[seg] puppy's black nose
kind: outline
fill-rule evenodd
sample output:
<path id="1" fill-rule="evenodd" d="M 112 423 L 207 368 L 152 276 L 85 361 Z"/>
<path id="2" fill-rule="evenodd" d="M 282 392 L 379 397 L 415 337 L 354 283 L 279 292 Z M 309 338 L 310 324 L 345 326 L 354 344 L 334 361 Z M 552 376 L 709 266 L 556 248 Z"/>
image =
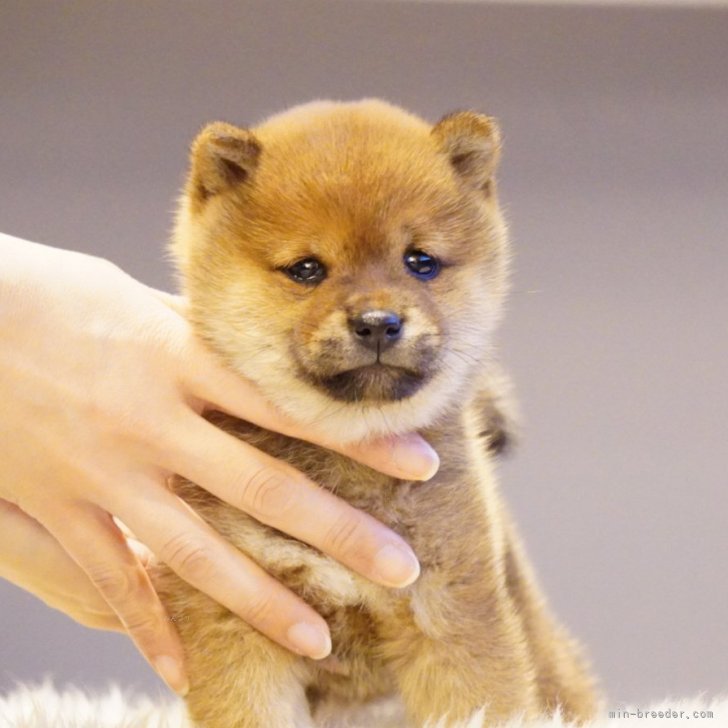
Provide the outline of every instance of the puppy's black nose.
<path id="1" fill-rule="evenodd" d="M 349 324 L 356 340 L 366 347 L 374 351 L 382 351 L 388 348 L 401 338 L 403 326 L 401 318 L 395 312 L 384 310 L 369 310 L 349 319 Z"/>

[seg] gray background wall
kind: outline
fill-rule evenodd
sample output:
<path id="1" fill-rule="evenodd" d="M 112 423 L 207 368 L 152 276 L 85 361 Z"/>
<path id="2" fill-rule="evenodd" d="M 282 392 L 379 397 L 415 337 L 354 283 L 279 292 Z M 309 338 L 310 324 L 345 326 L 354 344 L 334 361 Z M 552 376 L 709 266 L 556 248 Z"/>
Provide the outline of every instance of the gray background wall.
<path id="1" fill-rule="evenodd" d="M 226 2 L 48 2 L 5 0 L 0 5 L 0 231 L 106 256 L 148 284 L 172 286 L 162 250 L 184 170 L 187 144 L 202 122 L 218 118 L 246 124 L 311 97 L 383 96 L 435 120 L 448 110 L 472 106 L 500 117 L 507 141 L 501 184 L 517 251 L 513 296 L 501 339 L 506 362 L 516 378 L 525 420 L 522 446 L 502 468 L 503 485 L 556 611 L 587 644 L 615 708 L 620 702 L 725 691 L 728 674 L 727 478 L 728 398 L 728 9 L 302 1 Z M 97 687 L 111 679 L 153 691 L 160 684 L 123 637 L 87 631 L 5 583 L 0 586 L 0 689 L 44 675 Z"/>

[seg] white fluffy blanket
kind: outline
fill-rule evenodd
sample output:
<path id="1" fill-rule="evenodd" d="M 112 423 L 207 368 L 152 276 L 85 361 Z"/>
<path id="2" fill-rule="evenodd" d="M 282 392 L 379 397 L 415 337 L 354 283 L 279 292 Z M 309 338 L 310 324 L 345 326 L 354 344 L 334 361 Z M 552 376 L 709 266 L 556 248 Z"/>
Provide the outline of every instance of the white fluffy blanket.
<path id="1" fill-rule="evenodd" d="M 185 719 L 182 702 L 156 702 L 147 697 L 126 694 L 117 688 L 111 688 L 106 694 L 92 697 L 76 689 L 56 690 L 49 684 L 36 687 L 20 687 L 9 694 L 0 697 L 0 728 L 192 728 Z M 728 725 L 728 698 L 710 700 L 700 698 L 688 700 L 666 700 L 656 704 L 643 706 L 607 706 L 603 715 L 590 724 L 588 728 L 632 728 L 648 726 L 652 728 L 679 727 L 688 726 L 692 728 L 721 728 Z M 325 722 L 323 728 L 401 728 L 401 724 L 387 705 L 383 704 L 375 718 L 370 714 L 365 724 L 353 714 L 345 721 Z M 537 724 L 529 723 L 527 728 L 569 728 L 557 717 L 542 720 Z M 460 728 L 480 728 L 484 725 L 482 712 Z M 506 728 L 518 728 L 523 724 L 514 720 Z"/>

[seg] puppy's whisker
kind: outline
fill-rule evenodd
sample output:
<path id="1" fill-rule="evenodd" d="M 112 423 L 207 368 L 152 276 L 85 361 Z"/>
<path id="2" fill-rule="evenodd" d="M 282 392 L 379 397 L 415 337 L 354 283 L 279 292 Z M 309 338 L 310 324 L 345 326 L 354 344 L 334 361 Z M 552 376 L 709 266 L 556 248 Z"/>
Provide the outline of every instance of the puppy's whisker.
<path id="1" fill-rule="evenodd" d="M 481 363 L 479 358 L 471 352 L 464 350 L 459 349 L 452 347 L 447 347 L 445 351 L 469 363 L 473 364 L 477 364 Z"/>

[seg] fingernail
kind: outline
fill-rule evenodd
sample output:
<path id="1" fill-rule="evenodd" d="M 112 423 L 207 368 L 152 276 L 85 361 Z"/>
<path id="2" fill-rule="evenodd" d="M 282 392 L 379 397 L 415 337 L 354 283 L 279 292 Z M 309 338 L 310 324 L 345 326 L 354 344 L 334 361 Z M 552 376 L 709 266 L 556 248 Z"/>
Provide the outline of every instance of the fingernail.
<path id="1" fill-rule="evenodd" d="M 160 656 L 154 660 L 153 665 L 158 673 L 171 689 L 179 695 L 183 697 L 189 692 L 189 683 L 182 664 L 177 660 L 169 656 Z"/>
<path id="2" fill-rule="evenodd" d="M 327 632 L 309 623 L 301 622 L 294 625 L 288 629 L 287 635 L 290 642 L 296 651 L 301 653 L 314 659 L 321 659 L 329 655 L 331 651 L 331 639 Z"/>
<path id="3" fill-rule="evenodd" d="M 434 476 L 439 468 L 440 462 L 437 452 L 423 439 L 418 435 L 412 435 L 400 438 L 395 442 L 393 457 L 395 463 L 407 476 L 417 480 L 427 480 Z"/>
<path id="4" fill-rule="evenodd" d="M 414 553 L 407 547 L 390 544 L 385 546 L 377 553 L 374 564 L 375 572 L 381 582 L 389 586 L 402 588 L 410 585 L 417 579 L 420 573 L 420 565 Z"/>

